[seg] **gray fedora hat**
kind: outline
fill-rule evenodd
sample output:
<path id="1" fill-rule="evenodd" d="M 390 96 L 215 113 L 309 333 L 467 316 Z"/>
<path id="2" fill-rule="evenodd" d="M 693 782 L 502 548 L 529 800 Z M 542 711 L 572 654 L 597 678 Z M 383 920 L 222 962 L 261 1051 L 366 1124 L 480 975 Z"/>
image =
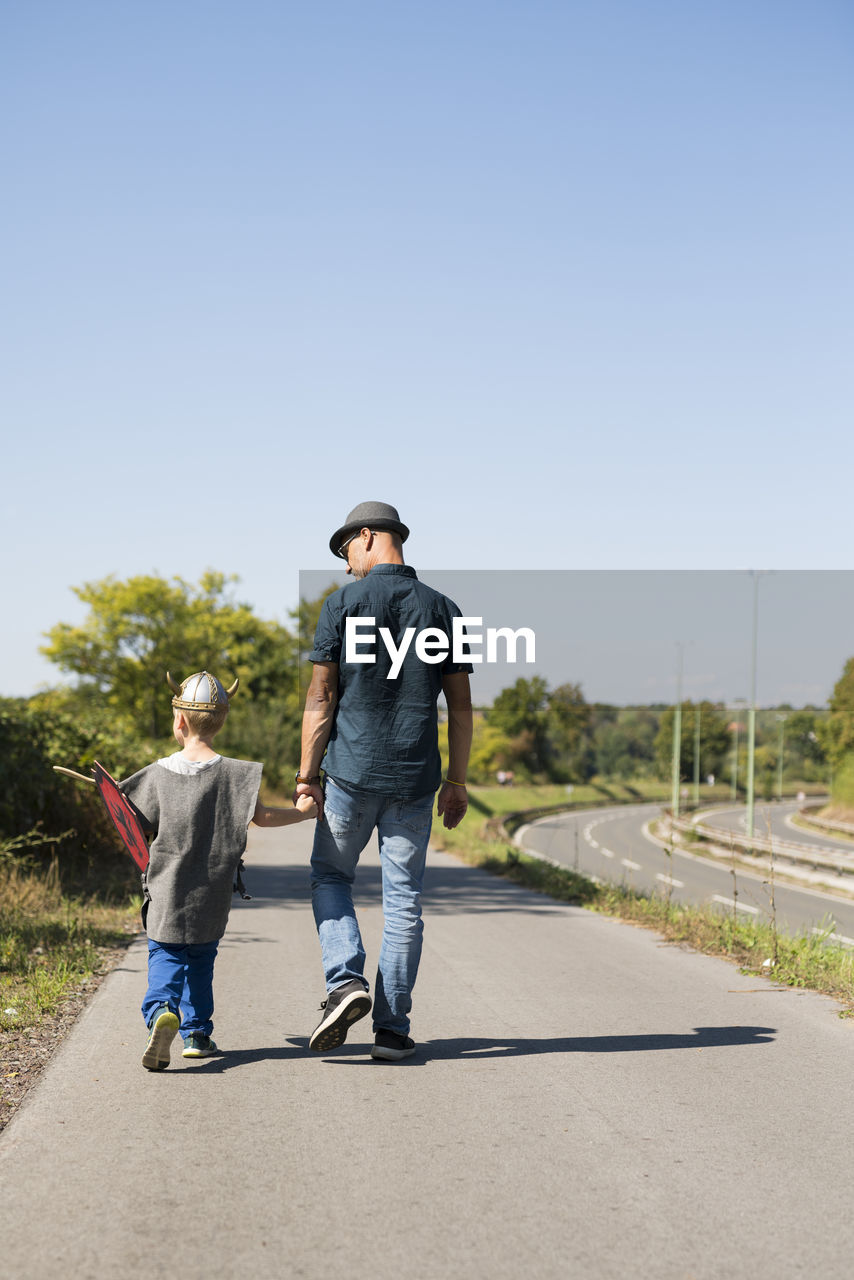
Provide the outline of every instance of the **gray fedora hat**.
<path id="1" fill-rule="evenodd" d="M 389 504 L 377 501 L 368 501 L 359 504 L 349 513 L 344 523 L 332 536 L 329 543 L 330 549 L 336 556 L 340 554 L 339 547 L 352 535 L 358 533 L 360 529 L 367 527 L 373 530 L 391 531 L 397 533 L 405 542 L 409 535 L 409 529 L 401 521 L 397 509 Z"/>

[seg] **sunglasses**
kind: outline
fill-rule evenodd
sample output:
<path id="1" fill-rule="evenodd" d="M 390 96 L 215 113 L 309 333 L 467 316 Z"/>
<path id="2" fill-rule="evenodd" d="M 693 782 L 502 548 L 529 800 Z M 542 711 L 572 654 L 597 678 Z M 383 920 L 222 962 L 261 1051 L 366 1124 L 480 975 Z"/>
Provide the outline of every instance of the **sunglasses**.
<path id="1" fill-rule="evenodd" d="M 346 550 L 354 539 L 359 536 L 358 532 L 349 537 L 344 543 L 342 543 L 338 550 L 338 555 L 347 560 Z"/>
<path id="2" fill-rule="evenodd" d="M 361 534 L 361 529 L 348 538 L 338 549 L 338 555 L 345 559 L 349 558 L 345 554 L 346 549 L 350 544 L 354 540 Z M 372 535 L 376 536 L 379 531 L 375 530 L 371 530 Z"/>

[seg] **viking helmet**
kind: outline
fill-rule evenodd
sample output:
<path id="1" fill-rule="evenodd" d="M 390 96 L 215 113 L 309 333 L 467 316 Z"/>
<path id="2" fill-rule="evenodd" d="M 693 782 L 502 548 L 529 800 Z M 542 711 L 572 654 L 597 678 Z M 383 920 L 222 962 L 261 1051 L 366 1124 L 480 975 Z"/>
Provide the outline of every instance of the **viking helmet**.
<path id="1" fill-rule="evenodd" d="M 216 677 L 204 671 L 189 676 L 180 685 L 167 670 L 167 682 L 175 695 L 172 700 L 173 707 L 190 710 L 213 711 L 223 706 L 228 706 L 229 698 L 233 696 L 238 688 L 239 680 L 237 676 L 228 691 Z"/>

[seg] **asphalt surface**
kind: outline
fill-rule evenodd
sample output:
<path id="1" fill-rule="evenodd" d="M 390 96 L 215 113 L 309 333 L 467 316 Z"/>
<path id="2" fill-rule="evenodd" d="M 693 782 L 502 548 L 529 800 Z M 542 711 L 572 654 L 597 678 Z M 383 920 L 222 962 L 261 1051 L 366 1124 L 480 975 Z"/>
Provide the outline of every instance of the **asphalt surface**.
<path id="1" fill-rule="evenodd" d="M 735 885 L 728 862 L 698 857 L 674 847 L 672 861 L 663 848 L 644 833 L 644 826 L 661 815 L 660 805 L 650 804 L 553 815 L 520 829 L 516 839 L 525 848 L 544 855 L 561 864 L 598 879 L 620 883 L 647 892 L 670 893 L 674 900 L 732 910 L 735 886 L 737 911 L 770 920 L 771 905 L 768 870 L 738 868 Z M 832 941 L 854 946 L 854 901 L 822 887 L 833 883 L 830 871 L 813 876 L 814 883 L 800 887 L 785 882 L 783 864 L 778 864 L 773 896 L 779 928 L 794 935 L 803 932 L 828 933 Z M 737 825 L 743 815 L 743 810 L 721 813 L 721 827 L 726 819 Z M 779 826 L 789 840 L 798 838 L 779 814 Z M 850 894 L 852 877 L 846 877 Z"/>
<path id="2" fill-rule="evenodd" d="M 144 987 L 145 948 L 138 942 L 103 985 L 0 1141 L 0 1270 L 7 1280 L 104 1277 L 322 1277 L 568 1277 L 743 1278 L 850 1275 L 854 1238 L 850 1205 L 854 1028 L 826 998 L 747 978 L 727 963 L 661 944 L 657 936 L 506 884 L 437 853 L 431 856 L 426 904 L 427 931 L 413 1019 L 418 1055 L 398 1065 L 372 1062 L 369 1019 L 356 1025 L 343 1049 L 320 1057 L 305 1049 L 323 992 L 318 949 L 307 894 L 305 866 L 312 825 L 252 835 L 247 881 L 254 901 L 236 906 L 217 964 L 215 1034 L 225 1055 L 147 1074 L 139 1064 L 146 1036 L 138 1010 Z M 377 857 L 372 851 L 361 869 L 361 916 L 369 957 L 375 962 L 381 925 Z"/>
<path id="3" fill-rule="evenodd" d="M 834 837 L 830 833 L 811 831 L 804 827 L 793 824 L 790 819 L 798 812 L 800 805 L 796 802 L 784 802 L 758 803 L 754 810 L 754 836 L 767 837 L 770 828 L 771 837 L 790 842 L 827 849 L 835 853 L 846 855 L 854 861 L 854 841 Z M 719 827 L 723 830 L 746 834 L 746 809 L 744 805 L 738 805 L 705 814 L 703 820 L 707 825 Z"/>

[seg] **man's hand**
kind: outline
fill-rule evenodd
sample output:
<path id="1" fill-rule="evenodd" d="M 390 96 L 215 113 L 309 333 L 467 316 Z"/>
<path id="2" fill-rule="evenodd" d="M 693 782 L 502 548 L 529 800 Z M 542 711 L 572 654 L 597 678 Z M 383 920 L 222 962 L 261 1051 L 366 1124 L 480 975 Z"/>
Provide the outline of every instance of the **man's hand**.
<path id="1" fill-rule="evenodd" d="M 312 801 L 316 807 L 316 814 L 318 821 L 322 820 L 324 800 L 323 791 L 320 783 L 298 783 L 295 788 L 292 797 L 294 805 L 308 816 L 314 816 L 314 812 L 309 813 L 299 802 L 303 797 Z"/>
<path id="2" fill-rule="evenodd" d="M 312 795 L 308 794 L 300 794 L 295 801 L 295 806 L 305 818 L 309 818 L 316 817 L 318 813 L 318 806 L 316 801 Z"/>
<path id="3" fill-rule="evenodd" d="M 438 794 L 437 809 L 438 813 L 443 819 L 443 824 L 445 828 L 451 829 L 457 826 L 465 815 L 468 805 L 467 788 L 445 781 Z"/>

